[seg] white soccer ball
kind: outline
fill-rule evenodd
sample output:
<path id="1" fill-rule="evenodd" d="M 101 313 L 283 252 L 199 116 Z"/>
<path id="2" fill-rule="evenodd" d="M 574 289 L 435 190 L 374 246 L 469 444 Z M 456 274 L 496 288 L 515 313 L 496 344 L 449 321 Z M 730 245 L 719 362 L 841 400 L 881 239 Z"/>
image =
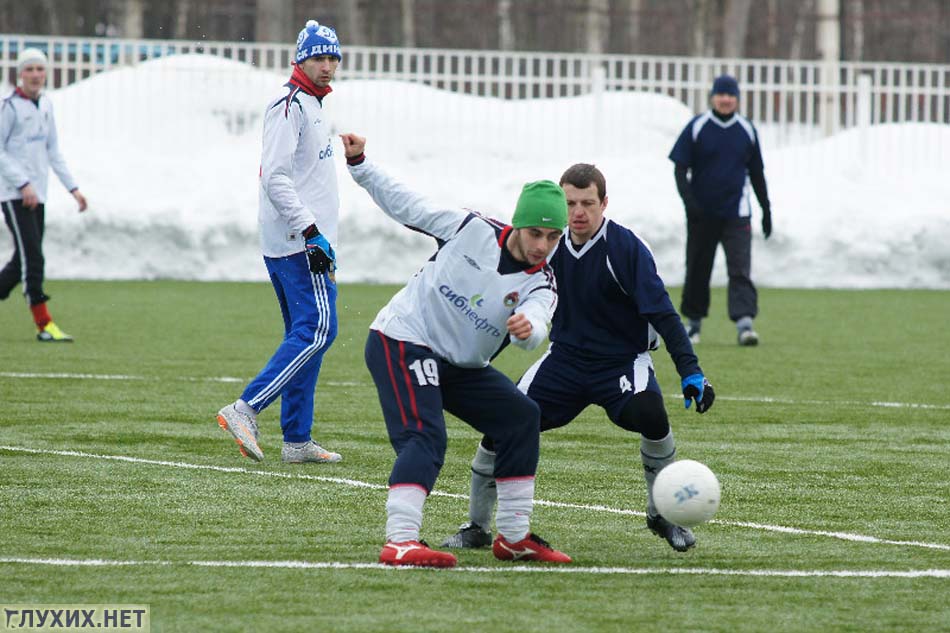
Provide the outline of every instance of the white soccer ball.
<path id="1" fill-rule="evenodd" d="M 653 488 L 654 502 L 660 514 L 671 523 L 685 527 L 691 527 L 707 521 L 715 515 L 720 503 L 720 485 L 714 473 L 702 463 L 688 459 L 675 462 L 663 468 L 657 476 Z"/>

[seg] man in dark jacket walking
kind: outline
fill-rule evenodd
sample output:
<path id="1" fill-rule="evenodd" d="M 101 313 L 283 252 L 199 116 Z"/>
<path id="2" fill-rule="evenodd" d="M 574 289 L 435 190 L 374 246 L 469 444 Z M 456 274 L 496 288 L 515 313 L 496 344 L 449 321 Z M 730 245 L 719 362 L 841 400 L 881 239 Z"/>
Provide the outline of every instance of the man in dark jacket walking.
<path id="1" fill-rule="evenodd" d="M 678 138 L 669 156 L 675 164 L 675 177 L 678 191 L 684 203 L 687 220 L 686 273 L 680 310 L 688 320 L 688 333 L 693 344 L 699 343 L 702 318 L 707 317 L 710 300 L 710 279 L 718 244 L 722 244 L 726 258 L 728 277 L 728 308 L 730 319 L 736 323 L 739 345 L 756 346 L 759 340 L 752 321 L 758 314 L 757 291 L 751 279 L 751 208 L 749 194 L 750 183 L 762 210 L 762 229 L 766 240 L 772 232 L 771 212 L 758 136 L 751 122 L 738 113 L 739 87 L 736 79 L 724 74 L 714 81 L 710 99 L 711 109 L 693 118 Z"/>

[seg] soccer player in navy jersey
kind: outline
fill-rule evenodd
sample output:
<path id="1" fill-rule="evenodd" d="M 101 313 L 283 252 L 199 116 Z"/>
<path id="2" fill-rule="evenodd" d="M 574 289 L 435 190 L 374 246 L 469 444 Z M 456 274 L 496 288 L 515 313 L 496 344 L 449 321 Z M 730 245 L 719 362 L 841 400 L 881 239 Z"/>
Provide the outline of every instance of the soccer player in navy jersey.
<path id="1" fill-rule="evenodd" d="M 772 218 L 758 136 L 752 123 L 738 113 L 739 87 L 734 77 L 723 75 L 715 79 L 710 98 L 712 109 L 693 118 L 681 133 L 668 157 L 675 163 L 674 174 L 678 191 L 684 203 L 687 219 L 686 271 L 680 312 L 689 320 L 689 335 L 692 343 L 699 343 L 702 318 L 707 317 L 710 300 L 710 280 L 718 244 L 722 244 L 726 259 L 728 278 L 728 308 L 730 319 L 736 323 L 739 345 L 757 346 L 759 338 L 753 327 L 753 320 L 758 314 L 757 291 L 751 279 L 751 210 L 748 184 L 750 183 L 762 210 L 762 229 L 766 240 L 772 232 Z"/>
<path id="2" fill-rule="evenodd" d="M 576 164 L 561 175 L 560 184 L 566 195 L 569 213 L 568 229 L 550 260 L 558 287 L 559 301 L 552 323 L 550 348 L 523 376 L 517 386 L 541 407 L 541 432 L 566 426 L 590 404 L 601 406 L 616 426 L 641 434 L 640 451 L 647 487 L 647 526 L 680 552 L 696 544 L 691 530 L 671 524 L 658 513 L 652 499 L 652 486 L 658 472 L 675 459 L 675 444 L 649 351 L 658 347 L 657 334 L 662 337 L 680 376 L 687 409 L 695 401 L 697 412 L 704 413 L 714 403 L 714 391 L 705 378 L 684 327 L 658 274 L 651 251 L 635 233 L 603 216 L 608 202 L 604 175 L 592 164 Z M 492 542 L 489 528 L 495 500 L 495 450 L 488 437 L 482 439 L 472 464 L 469 522 L 442 544 L 446 547 L 482 547 Z"/>

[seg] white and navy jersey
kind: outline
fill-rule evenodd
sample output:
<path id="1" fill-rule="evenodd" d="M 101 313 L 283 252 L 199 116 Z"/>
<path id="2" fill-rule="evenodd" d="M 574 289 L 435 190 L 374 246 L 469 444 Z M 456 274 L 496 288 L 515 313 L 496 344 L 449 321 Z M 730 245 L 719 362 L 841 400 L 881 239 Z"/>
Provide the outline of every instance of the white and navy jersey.
<path id="1" fill-rule="evenodd" d="M 669 155 L 673 162 L 690 170 L 690 188 L 701 208 L 709 215 L 726 219 L 750 216 L 749 174 L 760 176 L 764 169 L 757 133 L 752 123 L 744 117 L 736 113 L 725 121 L 721 120 L 710 110 L 693 118 L 681 133 Z"/>
<path id="2" fill-rule="evenodd" d="M 48 191 L 48 175 L 51 167 L 67 190 L 73 191 L 77 186 L 60 152 L 52 104 L 42 92 L 35 102 L 18 89 L 0 102 L 0 200 L 22 199 L 20 188 L 27 184 L 32 185 L 41 203 L 45 203 Z"/>
<path id="3" fill-rule="evenodd" d="M 338 234 L 339 196 L 332 146 L 331 124 L 323 111 L 321 99 L 288 82 L 285 94 L 269 104 L 264 116 L 259 216 L 262 252 L 267 257 L 281 257 L 305 251 L 305 241 L 300 232 L 311 224 L 315 224 L 332 246 L 336 247 Z"/>
<path id="4" fill-rule="evenodd" d="M 515 261 L 504 244 L 513 228 L 502 223 L 467 211 L 438 208 L 390 177 L 368 160 L 348 168 L 356 182 L 363 187 L 386 214 L 410 228 L 434 236 L 440 248 L 378 314 L 371 327 L 391 338 L 427 347 L 454 365 L 467 368 L 485 367 L 508 341 L 527 350 L 538 346 L 547 337 L 547 326 L 557 306 L 557 294 L 553 272 L 545 262 L 533 267 Z M 509 336 L 505 322 L 515 313 L 522 313 L 532 322 L 532 336 L 522 341 Z"/>
<path id="5" fill-rule="evenodd" d="M 606 218 L 597 233 L 578 249 L 570 242 L 569 232 L 565 234 L 549 261 L 555 273 L 560 299 L 553 321 L 550 335 L 553 349 L 593 361 L 602 360 L 606 363 L 628 362 L 651 349 L 651 325 L 662 337 L 680 375 L 684 377 L 700 371 L 698 362 L 681 321 L 657 272 L 653 255 L 645 244 L 634 232 Z"/>

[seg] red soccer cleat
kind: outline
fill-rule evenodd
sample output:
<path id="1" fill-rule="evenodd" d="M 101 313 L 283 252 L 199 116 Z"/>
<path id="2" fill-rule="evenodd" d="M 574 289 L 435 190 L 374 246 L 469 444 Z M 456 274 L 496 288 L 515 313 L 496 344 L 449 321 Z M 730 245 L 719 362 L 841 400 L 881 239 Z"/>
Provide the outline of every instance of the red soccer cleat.
<path id="1" fill-rule="evenodd" d="M 573 561 L 568 555 L 554 549 L 545 541 L 533 533 L 529 533 L 526 538 L 515 543 L 509 543 L 500 533 L 495 539 L 493 545 L 493 555 L 500 560 L 512 560 L 535 561 L 561 563 L 569 563 Z"/>
<path id="2" fill-rule="evenodd" d="M 431 549 L 424 541 L 408 541 L 396 543 L 389 541 L 382 548 L 379 558 L 379 563 L 395 566 L 411 566 L 444 568 L 457 566 L 458 559 L 452 554 Z"/>

